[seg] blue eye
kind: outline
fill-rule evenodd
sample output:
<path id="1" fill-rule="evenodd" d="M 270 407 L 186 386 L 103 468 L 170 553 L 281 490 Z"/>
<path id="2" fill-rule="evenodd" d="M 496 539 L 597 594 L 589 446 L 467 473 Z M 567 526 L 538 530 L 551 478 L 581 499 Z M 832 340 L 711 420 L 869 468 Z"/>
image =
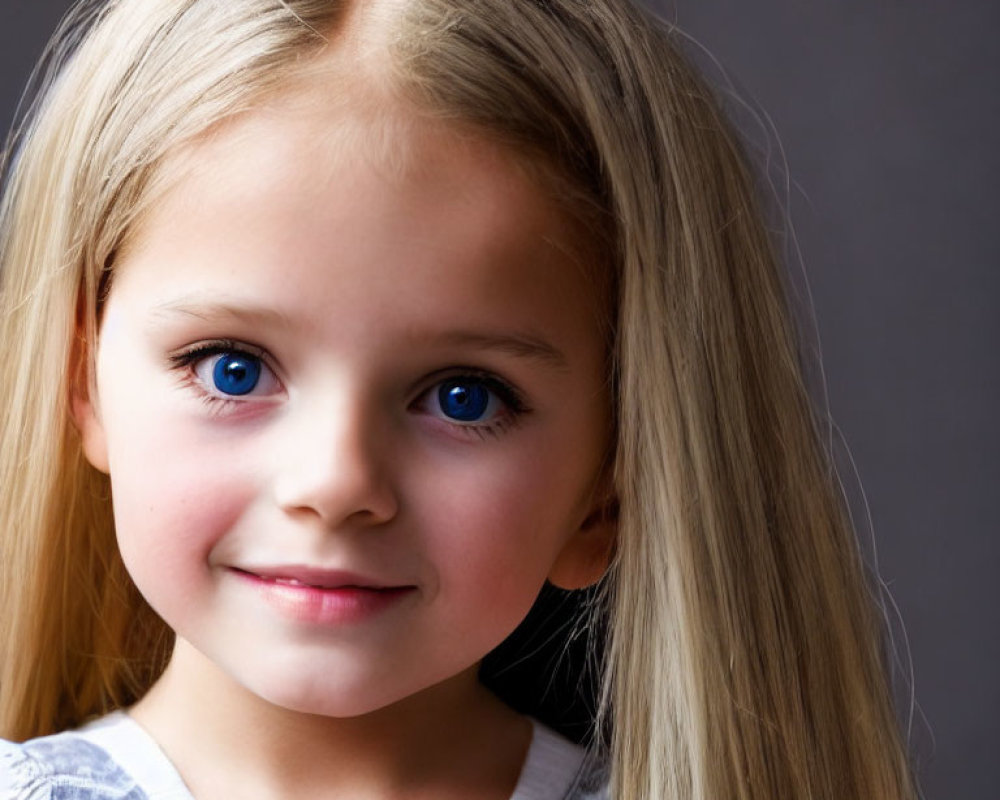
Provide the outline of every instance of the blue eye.
<path id="1" fill-rule="evenodd" d="M 495 374 L 473 368 L 468 371 L 446 377 L 421 395 L 417 407 L 429 415 L 447 423 L 454 433 L 482 436 L 500 434 L 517 424 L 522 417 L 530 412 L 523 395 L 519 390 Z"/>
<path id="2" fill-rule="evenodd" d="M 175 369 L 194 378 L 194 388 L 207 399 L 224 401 L 228 399 L 234 402 L 255 401 L 278 397 L 282 392 L 281 383 L 266 361 L 263 351 L 258 352 L 250 346 L 227 340 L 221 340 L 216 342 L 208 342 L 170 357 Z"/>
<path id="3" fill-rule="evenodd" d="M 443 414 L 450 419 L 459 422 L 468 423 L 480 421 L 490 409 L 492 396 L 491 392 L 481 380 L 473 378 L 460 378 L 446 381 L 440 385 L 437 393 L 439 405 Z"/>
<path id="4" fill-rule="evenodd" d="M 212 380 L 214 387 L 224 394 L 228 395 L 239 396 L 248 394 L 256 388 L 261 375 L 261 363 L 259 358 L 245 353 L 221 353 L 218 358 L 212 371 Z"/>

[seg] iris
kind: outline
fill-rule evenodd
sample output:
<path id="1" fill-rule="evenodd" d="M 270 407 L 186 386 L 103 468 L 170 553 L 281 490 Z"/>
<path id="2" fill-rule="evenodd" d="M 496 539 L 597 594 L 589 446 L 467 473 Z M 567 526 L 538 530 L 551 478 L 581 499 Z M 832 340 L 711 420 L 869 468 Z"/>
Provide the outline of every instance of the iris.
<path id="1" fill-rule="evenodd" d="M 217 360 L 213 370 L 213 382 L 216 388 L 222 393 L 236 396 L 245 395 L 252 391 L 257 385 L 261 374 L 261 363 L 258 358 L 246 354 L 236 353 L 223 353 Z"/>
<path id="2" fill-rule="evenodd" d="M 460 422 L 474 422 L 481 419 L 489 407 L 490 391 L 483 383 L 468 379 L 445 381 L 438 390 L 438 399 L 443 415 Z"/>

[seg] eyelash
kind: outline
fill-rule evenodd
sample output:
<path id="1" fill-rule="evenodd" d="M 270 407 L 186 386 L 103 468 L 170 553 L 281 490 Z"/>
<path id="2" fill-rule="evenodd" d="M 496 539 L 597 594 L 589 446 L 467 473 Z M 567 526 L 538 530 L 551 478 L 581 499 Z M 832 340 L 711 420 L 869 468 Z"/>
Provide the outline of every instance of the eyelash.
<path id="1" fill-rule="evenodd" d="M 228 353 L 249 356 L 260 361 L 262 365 L 274 375 L 275 371 L 268 365 L 265 351 L 258 347 L 241 342 L 223 339 L 203 342 L 169 356 L 172 369 L 182 374 L 185 385 L 197 391 L 199 397 L 213 414 L 221 415 L 252 402 L 244 399 L 237 399 L 237 395 L 214 394 L 206 387 L 204 381 L 195 374 L 195 367 L 204 359 Z"/>
<path id="2" fill-rule="evenodd" d="M 433 400 L 433 395 L 445 382 L 470 378 L 480 383 L 498 398 L 503 407 L 493 420 L 485 423 L 462 423 L 441 417 L 436 417 L 459 435 L 475 436 L 482 439 L 499 436 L 516 425 L 531 409 L 518 389 L 495 374 L 478 368 L 459 366 L 432 376 L 432 383 L 422 390 L 410 407 L 416 409 Z M 275 373 L 268 363 L 266 353 L 263 349 L 246 343 L 227 339 L 202 342 L 169 356 L 171 369 L 182 374 L 185 384 L 198 392 L 199 397 L 213 413 L 221 415 L 245 405 L 250 401 L 209 391 L 203 380 L 196 375 L 195 368 L 204 359 L 228 353 L 247 355 L 259 360 L 265 369 Z"/>
<path id="3" fill-rule="evenodd" d="M 478 368 L 458 366 L 431 377 L 432 383 L 421 392 L 411 407 L 419 407 L 429 400 L 433 400 L 433 394 L 446 382 L 470 378 L 482 384 L 499 399 L 503 407 L 493 420 L 485 423 L 462 423 L 441 417 L 436 417 L 459 435 L 474 436 L 481 439 L 489 437 L 496 438 L 516 425 L 531 411 L 522 393 L 512 385 L 495 374 Z"/>

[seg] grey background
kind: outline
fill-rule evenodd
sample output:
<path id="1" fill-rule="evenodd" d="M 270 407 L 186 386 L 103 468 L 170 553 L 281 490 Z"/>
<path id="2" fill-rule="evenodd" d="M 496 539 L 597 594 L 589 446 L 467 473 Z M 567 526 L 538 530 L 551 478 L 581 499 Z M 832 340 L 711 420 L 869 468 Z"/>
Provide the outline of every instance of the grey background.
<path id="1" fill-rule="evenodd" d="M 856 465 L 857 477 L 844 475 L 868 551 L 872 549 L 860 485 L 867 497 L 880 570 L 903 619 L 895 631 L 905 662 L 908 638 L 917 705 L 910 746 L 927 798 L 993 798 L 1000 783 L 1000 722 L 998 590 L 1000 506 L 995 489 L 1000 461 L 1000 368 L 994 354 L 1000 320 L 997 314 L 1000 158 L 998 148 L 1000 50 L 996 45 L 1000 6 L 993 0 L 891 0 L 797 3 L 790 0 L 649 0 L 719 60 L 750 107 L 769 116 L 778 135 L 764 137 L 748 112 L 740 115 L 759 151 L 771 145 L 771 172 L 782 196 L 783 162 L 793 183 L 785 199 L 812 291 L 832 412 Z M 0 0 L 0 126 L 8 129 L 22 85 L 67 2 L 63 0 Z M 713 83 L 727 92 L 725 78 L 702 53 Z M 793 269 L 799 270 L 789 238 Z"/>
<path id="2" fill-rule="evenodd" d="M 1000 388 L 998 291 L 1000 146 L 1000 50 L 996 44 L 1000 7 L 994 0 L 888 0 L 799 3 L 788 0 L 676 0 L 658 6 L 725 64 L 744 95 L 766 110 L 778 131 L 793 182 L 789 206 L 814 300 L 832 413 L 853 456 L 869 507 L 881 574 L 899 609 L 909 640 L 917 710 L 910 742 L 927 798 L 1000 798 L 1000 719 L 998 593 L 1000 509 L 997 486 L 1000 458 Z M 855 485 L 851 492 L 857 519 L 863 523 L 863 503 Z"/>

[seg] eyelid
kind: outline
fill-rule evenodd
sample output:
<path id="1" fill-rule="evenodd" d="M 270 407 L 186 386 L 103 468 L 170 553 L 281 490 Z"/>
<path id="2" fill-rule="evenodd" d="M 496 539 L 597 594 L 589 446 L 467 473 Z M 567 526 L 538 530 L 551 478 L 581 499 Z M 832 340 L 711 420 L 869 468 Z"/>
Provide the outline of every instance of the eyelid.
<path id="1" fill-rule="evenodd" d="M 261 401 L 275 396 L 280 392 L 272 392 L 265 395 L 228 395 L 207 384 L 203 379 L 196 374 L 195 368 L 202 360 L 226 353 L 243 353 L 259 360 L 264 368 L 271 376 L 280 391 L 284 390 L 283 383 L 270 355 L 264 348 L 242 341 L 230 339 L 212 339 L 196 342 L 168 355 L 171 368 L 186 373 L 185 378 L 197 387 L 206 401 L 216 401 L 223 403 L 244 404 Z"/>
<path id="2" fill-rule="evenodd" d="M 475 367 L 459 365 L 436 371 L 422 380 L 411 406 L 427 396 L 429 391 L 438 387 L 444 382 L 464 377 L 473 378 L 482 382 L 492 391 L 516 414 L 528 413 L 532 410 L 523 391 L 514 384 L 491 370 Z"/>
<path id="3" fill-rule="evenodd" d="M 243 352 L 261 359 L 266 362 L 269 356 L 265 349 L 253 344 L 243 341 L 223 338 L 221 339 L 211 339 L 199 341 L 176 350 L 168 356 L 171 362 L 175 364 L 186 363 L 214 354 L 224 352 Z"/>
<path id="4" fill-rule="evenodd" d="M 467 367 L 453 367 L 433 374 L 422 383 L 423 388 L 408 407 L 430 417 L 436 427 L 449 433 L 452 437 L 468 440 L 484 440 L 488 438 L 498 438 L 521 423 L 531 410 L 522 391 L 508 381 L 489 370 Z M 436 396 L 443 384 L 464 378 L 483 384 L 500 405 L 500 409 L 488 419 L 463 422 L 445 415 Z"/>

